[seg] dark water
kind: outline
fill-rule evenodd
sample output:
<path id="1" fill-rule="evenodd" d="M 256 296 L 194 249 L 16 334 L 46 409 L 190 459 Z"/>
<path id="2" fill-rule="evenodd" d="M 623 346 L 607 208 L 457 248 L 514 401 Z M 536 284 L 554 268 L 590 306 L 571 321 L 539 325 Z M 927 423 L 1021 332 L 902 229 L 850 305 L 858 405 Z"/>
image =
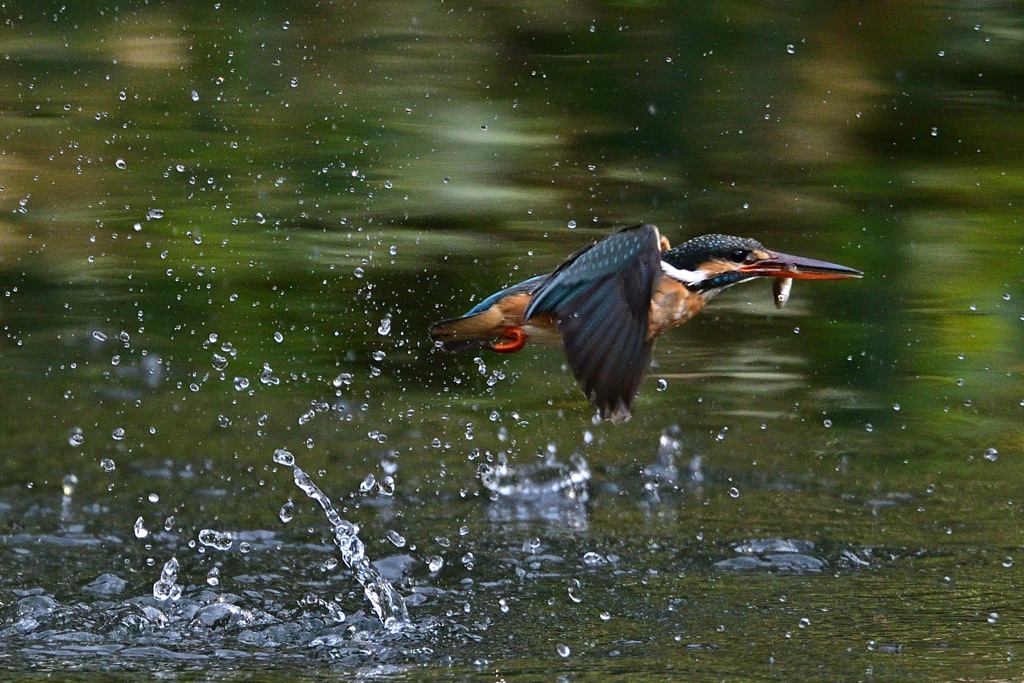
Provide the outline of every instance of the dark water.
<path id="1" fill-rule="evenodd" d="M 689 8 L 658 2 L 471 3 L 405 1 L 245 7 L 223 4 L 9 4 L 1 8 L 0 217 L 0 666 L 6 678 L 158 674 L 173 678 L 512 678 L 977 679 L 1022 677 L 1021 497 L 1024 399 L 1024 239 L 1019 208 L 1024 188 L 1024 15 L 1015 4 L 720 3 Z M 434 351 L 424 329 L 507 284 L 551 269 L 572 251 L 624 224 L 654 221 L 673 242 L 709 231 L 756 237 L 773 249 L 836 261 L 866 271 L 863 281 L 798 283 L 787 308 L 776 312 L 765 282 L 730 289 L 686 326 L 662 338 L 629 424 L 596 424 L 558 349 L 448 357 Z M 408 608 L 407 621 L 365 594 L 349 563 L 360 566 L 358 544 L 339 551 L 327 516 L 274 455 L 285 448 L 365 545 L 364 583 L 395 586 Z"/>

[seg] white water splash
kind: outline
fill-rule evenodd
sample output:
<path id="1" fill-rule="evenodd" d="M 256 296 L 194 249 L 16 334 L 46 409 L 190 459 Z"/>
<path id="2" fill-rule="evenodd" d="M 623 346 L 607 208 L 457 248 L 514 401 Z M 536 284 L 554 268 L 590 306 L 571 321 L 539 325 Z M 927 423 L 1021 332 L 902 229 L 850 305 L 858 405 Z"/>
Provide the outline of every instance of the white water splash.
<path id="1" fill-rule="evenodd" d="M 294 459 L 280 457 L 275 452 L 275 462 L 293 466 L 294 483 L 310 498 L 320 504 L 331 527 L 334 540 L 346 565 L 351 568 L 374 612 L 388 630 L 398 630 L 408 622 L 408 612 L 403 598 L 391 584 L 379 574 L 365 554 L 365 547 L 358 535 L 360 529 L 358 525 L 343 519 L 334 508 L 329 498 L 312 480 L 307 473 L 294 464 Z"/>

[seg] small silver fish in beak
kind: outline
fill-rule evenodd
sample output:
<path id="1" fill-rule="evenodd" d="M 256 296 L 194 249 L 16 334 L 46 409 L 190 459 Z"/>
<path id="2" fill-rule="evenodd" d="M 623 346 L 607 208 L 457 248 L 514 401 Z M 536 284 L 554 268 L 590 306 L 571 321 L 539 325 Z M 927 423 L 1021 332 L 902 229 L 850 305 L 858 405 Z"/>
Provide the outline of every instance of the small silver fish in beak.
<path id="1" fill-rule="evenodd" d="M 791 291 L 793 283 L 793 278 L 777 278 L 773 280 L 773 288 L 774 302 L 777 309 L 782 309 L 788 301 Z"/>

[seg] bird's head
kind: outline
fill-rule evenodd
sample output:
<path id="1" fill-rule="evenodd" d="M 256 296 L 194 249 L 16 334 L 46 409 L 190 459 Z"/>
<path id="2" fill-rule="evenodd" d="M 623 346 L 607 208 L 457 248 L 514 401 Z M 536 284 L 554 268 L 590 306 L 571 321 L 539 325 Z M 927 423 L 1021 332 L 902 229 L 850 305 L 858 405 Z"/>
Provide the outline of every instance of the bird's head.
<path id="1" fill-rule="evenodd" d="M 837 279 L 858 278 L 863 275 L 860 271 L 837 264 L 770 251 L 754 239 L 714 234 L 694 238 L 662 253 L 662 266 L 664 274 L 679 281 L 692 291 L 702 293 L 706 299 L 732 285 L 759 277 L 769 277 L 789 279 Z"/>

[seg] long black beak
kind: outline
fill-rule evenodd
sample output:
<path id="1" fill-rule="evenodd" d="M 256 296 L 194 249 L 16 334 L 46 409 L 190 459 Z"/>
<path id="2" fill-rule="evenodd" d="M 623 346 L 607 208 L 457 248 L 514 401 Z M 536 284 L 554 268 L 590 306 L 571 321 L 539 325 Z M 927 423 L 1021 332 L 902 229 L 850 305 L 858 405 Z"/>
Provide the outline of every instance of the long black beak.
<path id="1" fill-rule="evenodd" d="M 754 263 L 741 266 L 738 270 L 754 276 L 772 277 L 794 279 L 838 279 L 859 278 L 863 275 L 861 271 L 834 263 L 769 251 L 769 258 Z"/>

